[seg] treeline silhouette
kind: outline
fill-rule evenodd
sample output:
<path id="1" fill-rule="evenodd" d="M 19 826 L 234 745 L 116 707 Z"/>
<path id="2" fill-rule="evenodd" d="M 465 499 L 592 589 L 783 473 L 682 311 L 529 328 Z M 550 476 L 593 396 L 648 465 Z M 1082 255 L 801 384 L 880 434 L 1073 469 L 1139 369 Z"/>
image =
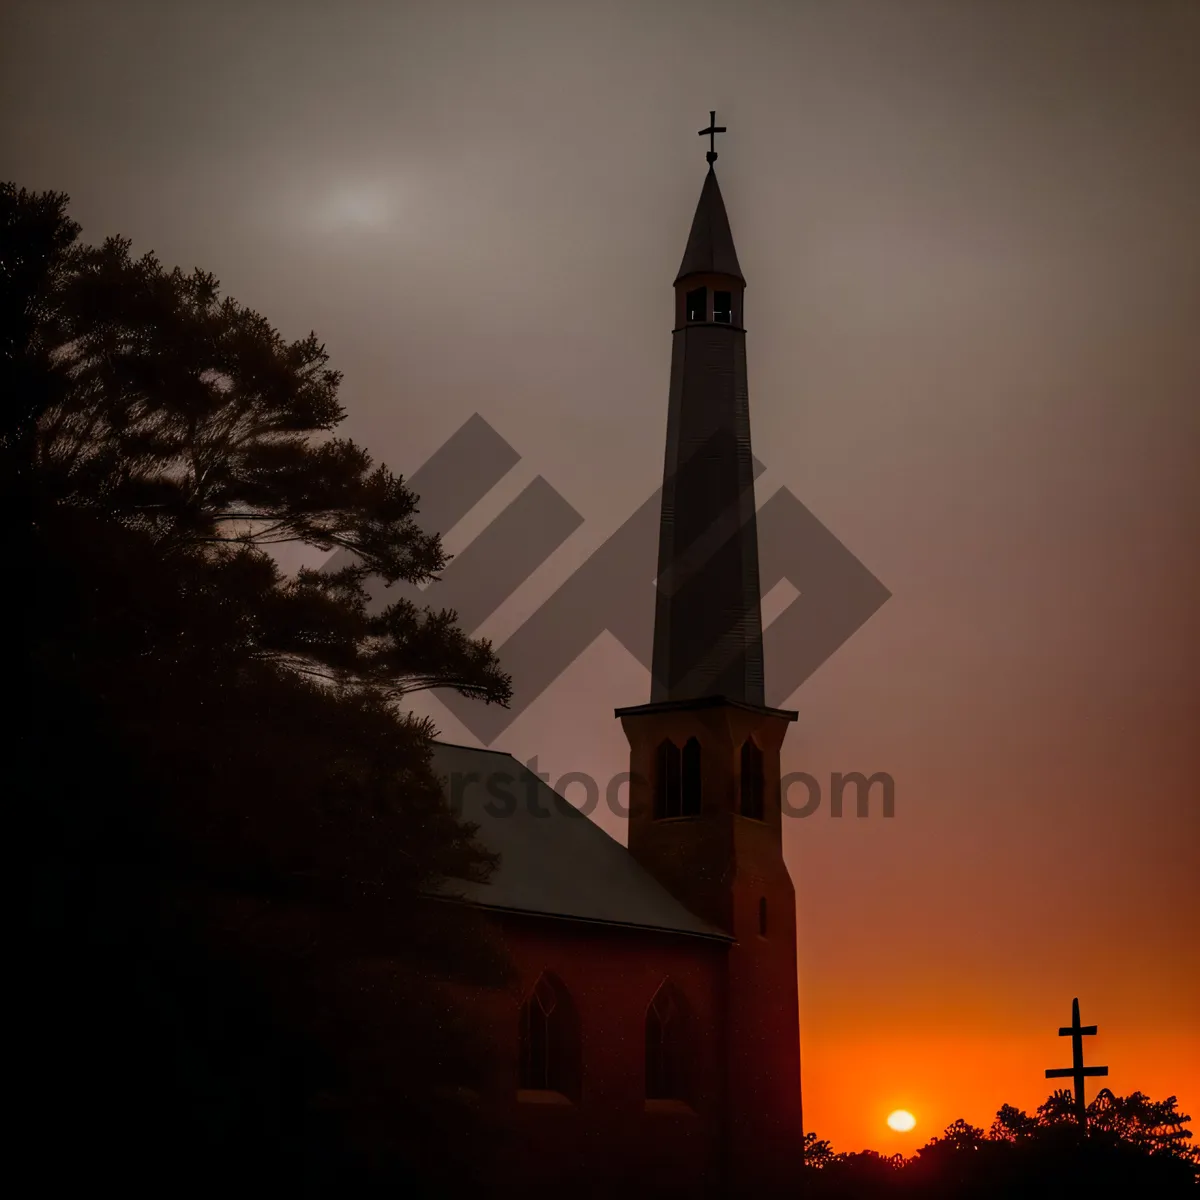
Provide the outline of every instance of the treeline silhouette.
<path id="1" fill-rule="evenodd" d="M 503 704 L 510 687 L 488 644 L 465 637 L 451 613 L 421 610 L 402 600 L 372 612 L 363 585 L 369 574 L 419 583 L 434 578 L 445 560 L 439 542 L 413 524 L 416 499 L 402 481 L 334 431 L 343 418 L 336 375 L 315 335 L 288 343 L 260 315 L 221 296 L 211 274 L 167 269 L 120 238 L 85 247 L 62 194 L 33 194 L 8 183 L 0 189 L 1 481 L 9 531 L 9 639 L 19 651 L 6 790 L 18 897 L 15 1046 L 16 1154 L 46 1192 L 87 1185 L 177 1196 L 253 1186 L 309 1194 L 387 1190 L 448 1195 L 470 1185 L 470 1138 L 485 1136 L 442 1084 L 472 1081 L 486 1060 L 439 981 L 493 985 L 506 977 L 504 957 L 468 915 L 420 900 L 424 887 L 446 877 L 485 878 L 494 863 L 450 816 L 429 765 L 429 725 L 399 712 L 395 700 L 419 688 L 445 687 Z M 268 551 L 282 541 L 353 552 L 355 564 L 335 573 L 282 574 Z"/>
<path id="2" fill-rule="evenodd" d="M 1104 1088 L 1088 1107 L 1086 1132 L 1079 1126 L 1070 1091 L 1056 1091 L 1031 1115 L 1010 1105 L 1001 1106 L 988 1132 L 959 1119 L 911 1157 L 881 1155 L 874 1152 L 836 1153 L 830 1144 L 810 1132 L 805 1139 L 804 1195 L 819 1198 L 927 1197 L 934 1200 L 1085 1195 L 1169 1198 L 1196 1196 L 1200 1183 L 1200 1157 L 1191 1142 L 1190 1116 L 1179 1112 L 1175 1096 L 1156 1103 L 1138 1091 L 1121 1098 Z"/>

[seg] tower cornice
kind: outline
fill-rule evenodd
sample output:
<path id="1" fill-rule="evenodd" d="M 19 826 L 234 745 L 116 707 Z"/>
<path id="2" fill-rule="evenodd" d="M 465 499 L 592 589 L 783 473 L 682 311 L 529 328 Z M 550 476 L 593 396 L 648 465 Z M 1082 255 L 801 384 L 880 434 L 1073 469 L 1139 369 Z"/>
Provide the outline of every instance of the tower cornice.
<path id="1" fill-rule="evenodd" d="M 782 719 L 791 723 L 798 719 L 798 710 L 778 709 L 717 695 L 695 699 L 663 701 L 616 709 L 614 714 L 617 718 L 655 715 L 667 713 L 726 707 L 730 707 L 764 716 Z"/>

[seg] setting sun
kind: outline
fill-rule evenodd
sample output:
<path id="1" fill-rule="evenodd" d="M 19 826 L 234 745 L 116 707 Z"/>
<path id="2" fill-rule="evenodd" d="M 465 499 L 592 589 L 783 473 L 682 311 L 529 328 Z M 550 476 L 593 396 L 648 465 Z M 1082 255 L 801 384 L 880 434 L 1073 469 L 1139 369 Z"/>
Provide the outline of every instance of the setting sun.
<path id="1" fill-rule="evenodd" d="M 915 1118 L 911 1113 L 905 1110 L 895 1110 L 887 1118 L 887 1125 L 893 1130 L 899 1132 L 907 1132 L 913 1129 L 916 1123 Z"/>

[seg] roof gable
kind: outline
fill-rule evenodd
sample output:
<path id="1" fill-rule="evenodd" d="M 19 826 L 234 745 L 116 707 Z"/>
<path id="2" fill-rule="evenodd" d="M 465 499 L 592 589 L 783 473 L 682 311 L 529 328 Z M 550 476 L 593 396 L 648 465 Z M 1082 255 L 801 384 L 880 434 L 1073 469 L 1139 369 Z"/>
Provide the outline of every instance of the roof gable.
<path id="1" fill-rule="evenodd" d="M 490 908 L 727 940 L 729 936 L 693 915 L 656 880 L 620 844 L 509 754 L 437 742 L 433 743 L 432 768 L 442 778 L 444 792 L 462 820 L 479 827 L 475 838 L 485 847 L 500 856 L 500 865 L 485 885 L 453 880 L 439 889 L 440 894 L 462 898 Z"/>

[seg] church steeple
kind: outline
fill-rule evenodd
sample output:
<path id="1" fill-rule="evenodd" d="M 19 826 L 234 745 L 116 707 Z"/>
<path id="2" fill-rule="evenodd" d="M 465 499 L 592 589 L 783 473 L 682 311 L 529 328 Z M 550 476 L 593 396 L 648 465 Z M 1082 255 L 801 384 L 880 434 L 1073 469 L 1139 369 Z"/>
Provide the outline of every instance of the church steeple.
<path id="1" fill-rule="evenodd" d="M 803 1134 L 799 1062 L 795 892 L 783 855 L 780 745 L 796 713 L 764 706 L 760 589 L 742 301 L 745 284 L 714 170 L 715 148 L 710 148 L 705 179 L 675 288 L 675 316 L 661 513 L 651 703 L 617 710 L 630 746 L 628 846 L 630 853 L 690 910 L 731 935 L 724 990 L 726 1098 L 731 1116 L 726 1150 L 729 1174 L 743 1195 L 767 1195 L 769 1185 L 791 1177 Z M 714 115 L 706 136 L 721 132 Z"/>
<path id="2" fill-rule="evenodd" d="M 659 565 L 651 702 L 692 700 L 716 696 L 757 705 L 765 703 L 758 561 L 743 316 L 744 281 L 723 199 L 710 161 L 675 286 L 676 305 L 659 544 Z"/>

